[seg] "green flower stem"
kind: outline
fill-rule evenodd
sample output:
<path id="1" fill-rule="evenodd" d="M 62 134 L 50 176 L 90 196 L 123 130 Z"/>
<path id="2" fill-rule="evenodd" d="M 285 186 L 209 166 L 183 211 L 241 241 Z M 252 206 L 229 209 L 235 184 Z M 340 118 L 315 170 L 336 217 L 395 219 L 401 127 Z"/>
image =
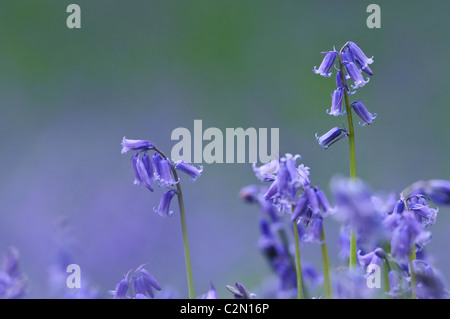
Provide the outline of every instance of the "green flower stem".
<path id="1" fill-rule="evenodd" d="M 325 297 L 328 299 L 332 299 L 331 275 L 330 262 L 328 252 L 326 240 L 324 230 L 322 226 L 321 236 L 320 234 L 321 245 L 322 261 L 323 265 L 324 281 L 325 293 Z"/>
<path id="2" fill-rule="evenodd" d="M 416 254 L 414 242 L 414 236 L 412 239 L 413 244 L 411 248 L 411 251 L 409 255 L 409 262 L 411 279 L 410 283 L 411 289 L 411 299 L 417 299 L 416 284 L 416 277 L 415 272 L 413 266 L 413 261 L 417 260 L 416 259 Z"/>
<path id="3" fill-rule="evenodd" d="M 181 223 L 184 249 L 187 278 L 189 297 L 191 299 L 195 299 L 195 294 L 194 290 L 192 269 L 189 245 L 186 220 L 184 204 L 182 191 L 181 187 L 180 182 L 176 183 L 177 193 L 177 197 L 179 206 Z M 177 173 L 172 164 L 171 169 L 175 181 L 179 181 Z M 159 149 L 155 148 L 155 151 L 159 153 L 162 157 L 168 159 L 168 157 L 162 152 Z"/>
<path id="4" fill-rule="evenodd" d="M 297 298 L 299 299 L 303 299 L 303 286 L 302 271 L 300 259 L 299 237 L 298 227 L 296 221 L 294 221 L 293 224 L 295 240 L 295 255 L 296 265 L 297 285 Z"/>
<path id="5" fill-rule="evenodd" d="M 355 142 L 353 122 L 352 115 L 352 111 L 349 100 L 347 89 L 344 89 L 344 98 L 345 102 L 348 125 L 349 129 L 348 130 L 349 149 L 350 161 L 350 177 L 353 181 L 356 177 L 355 150 Z M 356 232 L 351 225 L 350 244 L 350 256 L 349 265 L 351 269 L 355 268 L 356 264 L 356 253 L 357 249 L 356 244 L 357 240 L 356 236 Z M 342 53 L 343 49 L 348 45 L 346 44 L 341 50 L 339 54 L 339 63 L 342 82 L 345 85 L 346 82 L 343 68 Z"/>
<path id="6" fill-rule="evenodd" d="M 389 262 L 388 258 L 385 255 L 384 259 L 385 261 L 383 273 L 384 291 L 386 293 L 390 292 L 390 290 L 389 273 L 392 269 Z M 383 248 L 386 254 L 389 254 L 390 252 L 390 242 L 389 244 L 388 242 L 383 245 Z"/>

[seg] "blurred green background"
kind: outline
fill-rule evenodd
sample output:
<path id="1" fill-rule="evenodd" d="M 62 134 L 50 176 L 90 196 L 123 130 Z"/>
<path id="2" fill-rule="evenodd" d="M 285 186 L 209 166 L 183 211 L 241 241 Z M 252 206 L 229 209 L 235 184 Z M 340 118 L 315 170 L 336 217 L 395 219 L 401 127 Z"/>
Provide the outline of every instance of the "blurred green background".
<path id="1" fill-rule="evenodd" d="M 313 134 L 322 134 L 334 126 L 342 126 L 346 118 L 326 115 L 336 83 L 312 73 L 313 66 L 320 66 L 323 51 L 339 48 L 348 40 L 358 43 L 368 56 L 374 56 L 372 80 L 356 94 L 377 117 L 374 124 L 363 128 L 356 126 L 357 175 L 366 180 L 374 190 L 397 191 L 420 179 L 450 179 L 449 155 L 450 117 L 448 14 L 450 3 L 422 1 L 377 1 L 381 8 L 381 29 L 368 29 L 366 7 L 374 1 L 109 1 L 1 0 L 0 5 L 0 128 L 2 136 L 0 159 L 0 253 L 13 244 L 21 251 L 23 268 L 30 278 L 30 297 L 52 297 L 48 290 L 48 267 L 57 244 L 54 221 L 64 215 L 70 220 L 71 234 L 79 244 L 74 259 L 82 268 L 84 278 L 97 285 L 102 293 L 112 289 L 128 270 L 143 263 L 151 262 L 150 270 L 161 283 L 173 287 L 186 297 L 185 272 L 177 208 L 173 218 L 163 219 L 152 212 L 161 195 L 135 186 L 128 156 L 120 155 L 122 137 L 151 140 L 168 153 L 175 143 L 170 140 L 171 131 L 179 126 L 193 129 L 193 119 L 202 119 L 204 128 L 280 127 L 280 152 L 301 153 L 303 163 L 311 168 L 311 180 L 329 193 L 328 184 L 332 175 L 348 173 L 348 145 L 341 141 L 325 152 L 317 143 Z M 206 164 L 202 177 L 194 184 L 184 183 L 194 271 L 197 294 L 205 293 L 211 280 L 216 286 L 220 296 L 229 296 L 223 286 L 239 280 L 251 288 L 257 286 L 270 271 L 257 249 L 258 229 L 258 209 L 241 203 L 237 193 L 242 186 L 257 182 L 249 164 Z M 449 243 L 450 209 L 441 206 L 437 224 L 433 226 L 433 240 L 427 248 L 446 278 L 450 278 L 450 256 L 442 251 Z M 82 29 L 68 29 L 66 8 L 71 2 L 81 6 Z M 326 225 L 333 265 L 337 267 L 337 225 L 331 218 Z M 320 265 L 317 245 L 304 246 L 304 259 Z"/>

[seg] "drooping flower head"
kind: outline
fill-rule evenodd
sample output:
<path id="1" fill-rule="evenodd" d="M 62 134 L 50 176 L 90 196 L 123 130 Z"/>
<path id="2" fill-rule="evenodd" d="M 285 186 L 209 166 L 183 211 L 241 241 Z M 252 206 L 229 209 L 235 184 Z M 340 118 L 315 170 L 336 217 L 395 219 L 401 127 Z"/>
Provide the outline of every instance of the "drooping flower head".
<path id="1" fill-rule="evenodd" d="M 348 48 L 362 69 L 373 63 L 373 57 L 369 58 L 365 55 L 365 54 L 359 47 L 356 43 L 349 41 L 346 43 L 348 44 Z"/>
<path id="2" fill-rule="evenodd" d="M 338 127 L 335 127 L 331 129 L 326 133 L 319 137 L 317 133 L 316 134 L 316 139 L 320 146 L 321 146 L 325 149 L 327 149 L 332 145 L 338 141 L 346 137 L 349 133 L 345 130 Z"/>
<path id="3" fill-rule="evenodd" d="M 164 192 L 163 196 L 161 198 L 160 203 L 157 209 L 155 207 L 154 210 L 158 215 L 167 217 L 173 215 L 173 211 L 170 208 L 171 201 L 173 197 L 177 194 L 177 191 L 173 189 L 169 189 L 168 191 Z"/>
<path id="4" fill-rule="evenodd" d="M 191 182 L 195 182 L 197 178 L 201 175 L 201 173 L 203 170 L 203 166 L 199 166 L 198 170 L 196 167 L 195 167 L 187 163 L 182 160 L 181 160 L 174 163 L 174 168 L 185 173 L 191 177 Z"/>
<path id="5" fill-rule="evenodd" d="M 134 151 L 143 151 L 154 150 L 155 148 L 155 144 L 149 141 L 145 140 L 141 140 L 127 139 L 123 136 L 122 145 L 122 149 L 121 153 L 124 154 L 131 150 Z"/>
<path id="6" fill-rule="evenodd" d="M 351 102 L 351 106 L 355 112 L 360 118 L 363 121 L 358 123 L 360 126 L 364 126 L 367 124 L 372 124 L 373 120 L 377 117 L 377 113 L 370 113 L 362 102 L 358 100 L 352 103 Z"/>
<path id="7" fill-rule="evenodd" d="M 337 51 L 333 50 L 334 51 L 324 52 L 325 56 L 321 64 L 317 70 L 314 66 L 313 72 L 317 74 L 321 75 L 325 77 L 331 77 L 332 73 L 330 71 L 335 61 L 336 57 L 338 53 Z"/>
<path id="8" fill-rule="evenodd" d="M 354 85 L 350 86 L 354 89 L 356 89 L 362 87 L 370 81 L 370 77 L 366 80 L 364 80 L 364 78 L 362 74 L 362 71 L 352 62 L 345 62 L 344 65 L 348 75 L 351 80 L 353 81 Z"/>
<path id="9" fill-rule="evenodd" d="M 108 292 L 115 297 L 113 299 L 142 299 L 155 298 L 154 290 L 160 291 L 162 288 L 156 279 L 143 267 L 147 266 L 145 264 L 138 267 L 134 270 L 130 270 L 120 282 L 116 286 L 115 290 Z"/>

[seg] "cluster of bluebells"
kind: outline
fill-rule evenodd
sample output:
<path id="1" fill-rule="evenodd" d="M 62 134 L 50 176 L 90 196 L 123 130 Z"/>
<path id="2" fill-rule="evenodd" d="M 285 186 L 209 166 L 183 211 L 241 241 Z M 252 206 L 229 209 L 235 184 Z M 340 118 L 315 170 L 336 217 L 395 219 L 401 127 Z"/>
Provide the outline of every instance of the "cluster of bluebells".
<path id="1" fill-rule="evenodd" d="M 251 184 L 242 188 L 239 195 L 244 202 L 258 205 L 261 213 L 259 224 L 260 233 L 260 237 L 258 241 L 258 247 L 276 276 L 276 280 L 270 283 L 267 287 L 263 287 L 263 296 L 270 298 L 294 298 L 296 295 L 297 284 L 296 271 L 294 260 L 291 249 L 292 236 L 286 232 L 286 225 L 283 220 L 278 208 L 272 201 L 265 198 L 268 190 L 268 187 Z M 322 282 L 323 278 L 315 269 L 312 265 L 306 263 L 302 265 L 304 284 L 307 284 L 310 289 L 304 288 L 305 291 L 316 288 Z M 308 233 L 303 225 L 300 222 L 297 226 L 301 238 L 306 241 L 311 238 L 311 233 Z M 258 168 L 254 167 L 258 177 L 261 177 L 259 173 L 264 170 L 264 166 Z M 304 170 L 308 169 L 303 166 L 299 166 Z M 274 165 L 274 163 L 270 163 L 267 167 Z"/>
<path id="2" fill-rule="evenodd" d="M 450 188 L 450 182 L 442 180 L 416 183 L 409 187 L 407 196 L 401 193 L 398 200 L 393 201 L 390 197 L 385 199 L 373 193 L 367 185 L 360 180 L 353 181 L 347 178 L 337 178 L 331 181 L 331 187 L 335 203 L 335 217 L 346 224 L 351 221 L 357 231 L 358 245 L 360 249 L 357 256 L 362 269 L 367 269 L 366 277 L 372 274 L 375 266 L 381 267 L 383 262 L 388 270 L 389 285 L 390 290 L 387 294 L 395 298 L 403 298 L 411 294 L 411 277 L 414 272 L 416 279 L 416 293 L 418 298 L 448 298 L 449 295 L 441 276 L 426 260 L 424 248 L 431 240 L 431 233 L 428 228 L 436 222 L 438 210 L 430 205 L 430 198 L 434 198 L 439 204 L 449 204 Z M 417 255 L 417 259 L 410 263 L 411 254 Z"/>
<path id="3" fill-rule="evenodd" d="M 271 183 L 267 190 L 263 195 L 263 199 L 276 207 L 280 213 L 291 213 L 291 220 L 296 221 L 309 228 L 309 232 L 303 236 L 304 240 L 314 242 L 320 242 L 320 238 L 322 229 L 322 219 L 332 210 L 329 202 L 323 191 L 317 186 L 312 186 L 309 177 L 310 173 L 310 169 L 303 164 L 297 165 L 297 160 L 301 157 L 298 155 L 287 154 L 278 160 L 274 160 L 259 167 L 254 164 L 253 169 L 256 175 L 260 180 Z"/>
<path id="4" fill-rule="evenodd" d="M 19 269 L 19 255 L 18 251 L 14 248 L 10 248 L 2 261 L 0 265 L 0 299 L 14 299 L 22 297 L 25 295 L 27 286 L 27 278 L 25 274 Z"/>
<path id="5" fill-rule="evenodd" d="M 180 182 L 175 171 L 180 171 L 186 174 L 190 177 L 190 181 L 193 182 L 202 174 L 203 166 L 197 168 L 181 160 L 174 163 L 162 153 L 157 148 L 155 144 L 146 140 L 137 140 L 127 139 L 124 137 L 122 141 L 122 149 L 121 153 L 123 154 L 133 150 L 132 163 L 134 174 L 134 184 L 144 186 L 152 192 L 154 191 L 154 184 L 157 183 L 159 187 L 167 189 L 162 196 L 159 206 L 153 210 L 161 216 L 170 216 L 174 213 L 170 208 L 171 200 L 177 193 L 176 185 Z M 150 158 L 149 151 L 155 152 Z"/>
<path id="6" fill-rule="evenodd" d="M 138 267 L 134 270 L 130 270 L 120 282 L 116 286 L 115 290 L 108 292 L 115 297 L 113 299 L 142 299 L 155 298 L 155 290 L 159 292 L 162 288 L 156 279 L 143 267 L 147 266 L 145 264 Z"/>
<path id="7" fill-rule="evenodd" d="M 344 106 L 344 100 L 355 93 L 357 89 L 362 87 L 369 82 L 370 78 L 364 79 L 363 73 L 372 77 L 373 73 L 369 66 L 373 61 L 373 57 L 369 59 L 356 43 L 349 41 L 339 51 L 334 50 L 326 52 L 322 52 L 325 56 L 319 68 L 314 67 L 313 72 L 320 75 L 328 78 L 332 76 L 331 70 L 335 65 L 336 59 L 339 66 L 336 70 L 336 88 L 331 95 L 331 106 L 327 111 L 328 114 L 333 116 L 346 115 L 346 109 Z M 325 149 L 349 135 L 348 131 L 339 127 L 335 127 L 319 137 L 316 133 L 316 138 L 319 144 Z M 356 113 L 361 120 L 359 123 L 362 127 L 367 124 L 371 124 L 377 115 L 369 112 L 364 104 L 359 99 L 350 104 L 350 108 Z M 350 87 L 355 91 L 351 91 L 347 83 L 348 78 L 354 83 Z"/>

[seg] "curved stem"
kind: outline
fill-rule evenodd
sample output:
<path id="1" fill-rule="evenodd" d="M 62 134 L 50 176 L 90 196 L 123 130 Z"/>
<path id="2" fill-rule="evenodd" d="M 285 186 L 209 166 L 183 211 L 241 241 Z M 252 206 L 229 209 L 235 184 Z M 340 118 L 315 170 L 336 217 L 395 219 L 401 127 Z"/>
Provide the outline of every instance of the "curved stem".
<path id="1" fill-rule="evenodd" d="M 184 249 L 187 279 L 189 295 L 189 299 L 195 299 L 195 294 L 194 290 L 192 269 L 189 245 L 186 220 L 184 204 L 182 191 L 178 176 L 175 169 L 171 164 L 171 169 L 174 179 L 179 182 L 176 184 L 177 192 L 177 197 L 179 206 L 181 223 L 183 240 L 183 245 Z M 157 148 L 154 150 L 159 153 L 163 158 L 168 159 L 166 155 Z"/>
<path id="2" fill-rule="evenodd" d="M 347 88 L 344 88 L 344 98 L 346 110 L 348 126 L 349 151 L 350 159 L 350 177 L 353 181 L 356 177 L 355 142 L 353 122 L 352 116 L 352 112 L 347 91 Z M 357 240 L 356 236 L 356 232 L 351 225 L 350 242 L 350 256 L 349 265 L 352 270 L 356 265 L 356 253 L 357 249 L 356 244 Z M 346 45 L 341 49 L 339 56 L 339 63 L 342 82 L 345 85 L 346 82 L 343 67 L 342 55 L 341 54 Z"/>
<path id="3" fill-rule="evenodd" d="M 295 240 L 295 251 L 296 259 L 295 257 L 296 262 L 297 288 L 297 298 L 299 299 L 303 299 L 303 288 L 302 271 L 300 259 L 299 237 L 298 226 L 296 222 L 297 221 L 294 221 L 293 224 Z"/>
<path id="4" fill-rule="evenodd" d="M 325 292 L 325 296 L 328 300 L 332 298 L 331 276 L 330 264 L 327 246 L 325 235 L 323 227 L 322 226 L 321 236 L 320 234 L 321 245 L 322 261 L 323 265 L 324 281 Z"/>

